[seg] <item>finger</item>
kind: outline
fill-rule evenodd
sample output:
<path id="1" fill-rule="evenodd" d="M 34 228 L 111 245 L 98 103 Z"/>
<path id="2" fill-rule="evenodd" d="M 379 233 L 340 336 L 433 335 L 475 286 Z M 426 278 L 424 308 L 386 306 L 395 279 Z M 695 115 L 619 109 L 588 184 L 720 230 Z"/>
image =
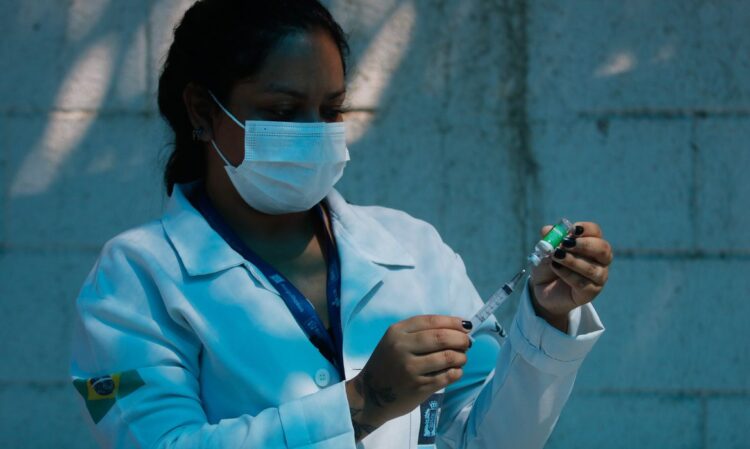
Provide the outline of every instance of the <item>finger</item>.
<path id="1" fill-rule="evenodd" d="M 423 377 L 427 385 L 432 385 L 432 389 L 436 391 L 460 379 L 463 374 L 463 370 L 460 368 L 449 368 L 449 369 L 431 374 Z"/>
<path id="2" fill-rule="evenodd" d="M 577 237 L 603 237 L 602 231 L 600 227 L 597 223 L 593 222 L 575 222 L 574 227 L 572 234 Z"/>
<path id="3" fill-rule="evenodd" d="M 437 372 L 443 371 L 452 368 L 459 368 L 466 364 L 467 358 L 463 352 L 448 350 L 417 357 L 414 362 L 414 366 L 417 372 L 415 374 L 422 376 L 433 375 Z"/>
<path id="4" fill-rule="evenodd" d="M 552 268 L 561 280 L 579 294 L 572 294 L 573 298 L 582 296 L 586 298 L 595 298 L 603 288 L 603 286 L 596 284 L 589 279 L 577 273 L 562 265 L 558 267 L 552 264 Z"/>
<path id="5" fill-rule="evenodd" d="M 408 350 L 414 354 L 428 354 L 443 350 L 450 349 L 462 351 L 466 351 L 470 345 L 470 340 L 467 334 L 463 331 L 458 331 L 451 329 L 431 329 L 410 334 Z"/>
<path id="6" fill-rule="evenodd" d="M 573 254 L 569 253 L 562 249 L 557 249 L 553 255 L 553 261 L 567 268 L 573 272 L 585 278 L 590 282 L 598 286 L 602 286 L 606 283 L 608 274 L 608 269 L 596 262 L 583 256 Z M 551 264 L 553 270 L 557 268 L 555 264 Z"/>
<path id="7" fill-rule="evenodd" d="M 594 260 L 602 265 L 607 266 L 613 261 L 613 255 L 611 245 L 605 240 L 595 237 L 570 237 L 563 241 L 563 247 L 567 252 L 583 256 Z"/>
<path id="8" fill-rule="evenodd" d="M 540 233 L 541 236 L 543 237 L 554 227 L 551 225 L 546 225 L 541 228 Z"/>
<path id="9" fill-rule="evenodd" d="M 411 333 L 417 332 L 430 329 L 451 329 L 465 332 L 469 331 L 464 327 L 462 318 L 443 315 L 418 315 L 410 318 L 399 323 L 401 328 L 404 332 Z"/>

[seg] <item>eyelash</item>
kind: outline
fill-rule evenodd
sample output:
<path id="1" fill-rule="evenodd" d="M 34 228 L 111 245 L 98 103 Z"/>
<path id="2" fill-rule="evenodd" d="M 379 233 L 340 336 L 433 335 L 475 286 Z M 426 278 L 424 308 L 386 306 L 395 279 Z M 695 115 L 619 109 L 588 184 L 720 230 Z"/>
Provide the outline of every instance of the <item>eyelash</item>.
<path id="1" fill-rule="evenodd" d="M 295 109 L 281 110 L 268 109 L 267 112 L 273 116 L 278 119 L 287 119 L 293 116 L 295 112 Z M 330 108 L 321 114 L 325 118 L 336 118 L 340 115 L 346 112 L 346 108 Z"/>

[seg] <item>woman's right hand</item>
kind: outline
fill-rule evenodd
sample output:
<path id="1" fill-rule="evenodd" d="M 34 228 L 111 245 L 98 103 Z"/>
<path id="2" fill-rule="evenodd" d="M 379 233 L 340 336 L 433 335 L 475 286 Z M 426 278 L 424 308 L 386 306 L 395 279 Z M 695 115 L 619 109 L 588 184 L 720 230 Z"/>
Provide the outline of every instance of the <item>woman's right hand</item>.
<path id="1" fill-rule="evenodd" d="M 433 393 L 458 380 L 463 374 L 462 367 L 466 362 L 466 351 L 471 345 L 468 335 L 471 325 L 460 318 L 440 315 L 420 315 L 396 323 L 390 326 L 381 339 L 367 363 L 358 375 L 347 382 L 346 389 L 357 442 L 387 421 L 410 412 Z M 468 329 L 462 323 L 467 323 Z"/>

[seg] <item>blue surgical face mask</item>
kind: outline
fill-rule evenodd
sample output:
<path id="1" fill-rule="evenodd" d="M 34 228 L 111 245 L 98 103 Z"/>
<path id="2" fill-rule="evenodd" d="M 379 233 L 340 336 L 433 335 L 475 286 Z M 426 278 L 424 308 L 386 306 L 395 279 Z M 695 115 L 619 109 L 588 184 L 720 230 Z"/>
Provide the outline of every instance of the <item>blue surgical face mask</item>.
<path id="1" fill-rule="evenodd" d="M 221 104 L 209 90 L 210 95 L 221 109 L 239 126 L 245 130 L 244 149 L 244 158 L 238 167 L 232 166 L 212 138 L 211 144 L 225 163 L 225 169 L 234 187 L 247 204 L 261 212 L 274 215 L 309 210 L 326 196 L 341 177 L 349 157 L 346 141 L 344 122 L 328 123 L 323 122 L 309 123 L 262 121 L 248 120 L 243 124 Z"/>

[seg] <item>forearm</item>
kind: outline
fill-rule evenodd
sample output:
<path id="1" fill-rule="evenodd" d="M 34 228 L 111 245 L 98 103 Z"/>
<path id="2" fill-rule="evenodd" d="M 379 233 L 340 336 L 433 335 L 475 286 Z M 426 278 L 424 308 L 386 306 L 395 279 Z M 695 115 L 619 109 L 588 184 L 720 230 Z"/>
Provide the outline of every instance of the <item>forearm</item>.
<path id="1" fill-rule="evenodd" d="M 359 375 L 346 382 L 346 392 L 349 403 L 349 409 L 356 442 L 360 441 L 383 424 L 382 418 L 373 417 L 367 408 L 364 382 Z"/>

